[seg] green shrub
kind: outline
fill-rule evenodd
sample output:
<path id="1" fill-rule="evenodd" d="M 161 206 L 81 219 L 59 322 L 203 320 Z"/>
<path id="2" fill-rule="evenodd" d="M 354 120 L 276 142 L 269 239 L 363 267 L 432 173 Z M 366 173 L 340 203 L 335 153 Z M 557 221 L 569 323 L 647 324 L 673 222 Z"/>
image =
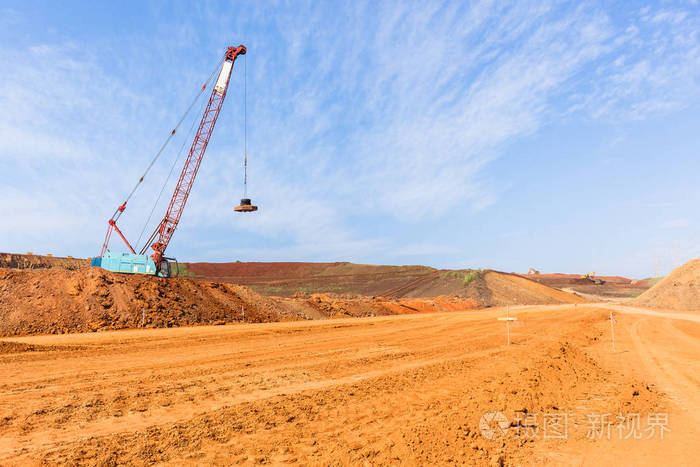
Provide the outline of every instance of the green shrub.
<path id="1" fill-rule="evenodd" d="M 456 279 L 461 280 L 463 286 L 467 286 L 476 279 L 480 276 L 478 271 L 470 270 L 456 270 L 454 271 L 446 271 L 440 274 L 440 279 Z"/>
<path id="2" fill-rule="evenodd" d="M 472 282 L 478 277 L 478 273 L 475 271 L 470 271 L 464 275 L 462 282 L 463 286 L 467 286 Z"/>
<path id="3" fill-rule="evenodd" d="M 197 276 L 192 272 L 188 271 L 185 265 L 177 262 L 177 266 L 176 271 L 172 271 L 177 273 L 176 275 L 180 277 L 193 277 Z"/>

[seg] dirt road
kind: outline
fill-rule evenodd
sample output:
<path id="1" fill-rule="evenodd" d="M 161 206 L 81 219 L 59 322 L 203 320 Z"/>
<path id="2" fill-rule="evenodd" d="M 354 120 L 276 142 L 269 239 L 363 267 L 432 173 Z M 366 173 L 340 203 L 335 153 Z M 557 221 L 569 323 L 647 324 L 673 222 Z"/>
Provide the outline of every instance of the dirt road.
<path id="1" fill-rule="evenodd" d="M 637 314 L 634 309 L 616 310 L 616 353 L 611 352 L 609 310 L 599 306 L 561 306 L 511 309 L 513 345 L 507 347 L 502 309 L 338 320 L 125 331 L 4 339 L 0 346 L 0 464 L 57 463 L 115 464 L 120 463 L 270 463 L 297 462 L 305 464 L 370 463 L 582 463 L 693 463 L 699 433 L 693 419 L 700 404 L 700 325 L 693 315 Z M 480 426 L 484 413 L 500 411 L 508 422 Z"/>

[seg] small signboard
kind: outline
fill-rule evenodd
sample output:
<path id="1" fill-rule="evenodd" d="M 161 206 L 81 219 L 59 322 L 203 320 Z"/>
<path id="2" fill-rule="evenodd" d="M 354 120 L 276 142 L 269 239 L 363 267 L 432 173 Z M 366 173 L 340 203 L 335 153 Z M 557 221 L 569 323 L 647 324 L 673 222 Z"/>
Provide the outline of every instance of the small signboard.
<path id="1" fill-rule="evenodd" d="M 496 318 L 500 321 L 506 321 L 507 337 L 507 344 L 510 345 L 510 338 L 509 323 L 512 321 L 517 321 L 517 317 L 510 317 L 509 314 L 509 307 L 510 306 L 506 307 L 506 317 L 502 317 Z"/>

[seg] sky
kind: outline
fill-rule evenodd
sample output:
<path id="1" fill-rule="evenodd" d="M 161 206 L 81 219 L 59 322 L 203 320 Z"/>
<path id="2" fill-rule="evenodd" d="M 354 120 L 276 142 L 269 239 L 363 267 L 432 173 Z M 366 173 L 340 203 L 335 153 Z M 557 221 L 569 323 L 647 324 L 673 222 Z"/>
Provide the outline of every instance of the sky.
<path id="1" fill-rule="evenodd" d="M 89 257 L 99 254 L 109 218 L 129 192 L 230 45 L 246 44 L 248 53 L 235 62 L 228 94 L 178 229 L 166 252 L 180 261 L 348 261 L 373 264 L 421 264 L 442 268 L 490 268 L 507 271 L 589 272 L 641 278 L 661 275 L 700 254 L 700 3 L 684 2 L 460 2 L 448 1 L 258 2 L 47 2 L 5 0 L 0 7 L 0 251 Z M 118 223 L 129 239 L 140 247 L 164 213 L 178 174 L 191 142 L 199 101 L 135 194 Z M 252 215 L 232 212 L 242 196 L 244 140 L 249 160 L 248 194 L 261 209 Z M 113 238 L 111 251 L 127 251 Z"/>

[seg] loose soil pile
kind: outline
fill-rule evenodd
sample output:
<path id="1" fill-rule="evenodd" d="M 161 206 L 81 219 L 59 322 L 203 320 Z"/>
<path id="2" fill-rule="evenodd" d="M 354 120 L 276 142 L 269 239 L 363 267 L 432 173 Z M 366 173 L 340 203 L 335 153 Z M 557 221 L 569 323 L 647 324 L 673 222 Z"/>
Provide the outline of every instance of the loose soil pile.
<path id="1" fill-rule="evenodd" d="M 84 266 L 86 260 L 2 254 L 3 264 L 14 269 L 0 269 L 0 336 L 32 334 L 57 334 L 143 327 L 163 327 L 240 322 L 264 322 L 375 316 L 430 312 L 455 311 L 502 305 L 533 305 L 579 303 L 586 301 L 576 295 L 551 288 L 520 276 L 492 271 L 436 271 L 429 268 L 354 265 L 349 263 L 243 263 L 242 270 L 249 270 L 256 277 L 274 274 L 277 267 L 291 276 L 300 275 L 307 277 L 310 270 L 316 277 L 327 276 L 337 279 L 341 274 L 350 283 L 367 283 L 376 285 L 371 276 L 376 275 L 393 278 L 383 285 L 399 283 L 382 296 L 297 292 L 290 297 L 264 296 L 245 286 L 224 282 L 214 282 L 188 277 L 164 279 L 151 276 L 122 274 Z M 416 273 L 424 274 L 411 280 Z"/>
<path id="2" fill-rule="evenodd" d="M 490 271 L 456 270 L 439 270 L 424 266 L 386 266 L 355 264 L 346 262 L 324 263 L 289 262 L 235 262 L 231 263 L 180 263 L 180 276 L 246 286 L 266 296 L 279 297 L 291 297 L 298 293 L 317 294 L 357 295 L 375 297 L 412 298 L 419 297 L 456 296 L 473 299 L 483 306 L 520 303 L 517 299 L 504 301 L 492 298 L 487 286 L 481 280 L 468 288 L 467 276 L 473 275 L 486 276 Z M 638 296 L 651 287 L 650 281 L 629 279 L 617 276 L 597 276 L 605 282 L 599 285 L 576 274 L 554 274 L 512 275 L 531 280 L 552 288 L 568 290 L 587 296 L 594 296 L 603 299 L 627 299 Z M 0 253 L 0 268 L 35 269 L 57 269 L 76 270 L 89 267 L 89 259 L 65 258 L 31 255 Z M 532 303 L 541 304 L 550 303 L 541 299 Z M 563 303 L 571 303 L 565 299 Z"/>
<path id="3" fill-rule="evenodd" d="M 403 296 L 410 297 L 430 296 L 440 294 L 450 294 L 465 299 L 472 300 L 482 306 L 563 304 L 584 303 L 584 299 L 571 293 L 558 290 L 517 275 L 488 270 L 484 271 L 464 270 L 466 271 L 443 271 L 425 279 L 408 285 L 406 289 L 399 291 Z"/>
<path id="4" fill-rule="evenodd" d="M 147 327 L 167 327 L 197 324 L 212 324 L 235 321 L 264 322 L 300 319 L 273 300 L 264 297 L 244 287 L 228 284 L 190 280 L 182 278 L 165 279 L 149 276 L 115 274 L 98 268 L 86 268 L 76 271 L 54 270 L 0 270 L 0 335 L 79 332 L 139 327 L 143 323 Z"/>
<path id="5" fill-rule="evenodd" d="M 311 294 L 297 293 L 293 298 L 276 298 L 282 305 L 307 319 L 318 319 L 352 317 L 363 317 L 449 311 L 460 311 L 477 308 L 481 305 L 474 300 L 451 296 L 441 296 L 430 298 L 406 299 L 399 299 L 380 297 L 364 297 L 329 294 Z"/>
<path id="6" fill-rule="evenodd" d="M 263 294 L 270 296 L 293 297 L 301 293 L 314 293 L 330 296 L 354 294 L 364 296 L 403 298 L 412 298 L 445 296 L 475 303 L 479 306 L 495 306 L 511 304 L 542 304 L 575 303 L 584 301 L 568 292 L 555 291 L 550 287 L 519 275 L 487 270 L 439 270 L 423 266 L 380 266 L 345 263 L 250 263 L 238 262 L 234 263 L 185 263 L 186 272 L 194 277 L 246 285 Z"/>
<path id="7" fill-rule="evenodd" d="M 96 268 L 86 268 L 76 271 L 54 270 L 0 270 L 0 336 L 32 334 L 57 334 L 143 327 L 151 328 L 238 322 L 265 322 L 346 317 L 362 317 L 423 312 L 450 311 L 470 309 L 480 306 L 479 302 L 453 297 L 440 297 L 425 299 L 393 299 L 323 294 L 298 294 L 292 298 L 268 297 L 261 295 L 246 287 L 231 284 L 181 278 L 164 279 L 151 276 L 119 274 Z"/>
<path id="8" fill-rule="evenodd" d="M 491 293 L 491 304 L 496 306 L 517 304 L 561 304 L 582 303 L 587 301 L 576 295 L 543 285 L 515 274 L 509 274 L 493 271 L 489 271 L 483 276 L 488 289 Z"/>
<path id="9" fill-rule="evenodd" d="M 37 255 L 5 253 L 0 253 L 0 268 L 31 269 L 58 269 L 75 270 L 88 267 L 90 263 L 90 259 L 84 259 L 68 257 L 58 257 Z"/>
<path id="10" fill-rule="evenodd" d="M 643 294 L 633 301 L 634 304 L 648 307 L 664 309 L 697 311 L 700 310 L 700 259 L 695 259 L 686 263 L 682 266 L 672 271 L 669 275 Z"/>

